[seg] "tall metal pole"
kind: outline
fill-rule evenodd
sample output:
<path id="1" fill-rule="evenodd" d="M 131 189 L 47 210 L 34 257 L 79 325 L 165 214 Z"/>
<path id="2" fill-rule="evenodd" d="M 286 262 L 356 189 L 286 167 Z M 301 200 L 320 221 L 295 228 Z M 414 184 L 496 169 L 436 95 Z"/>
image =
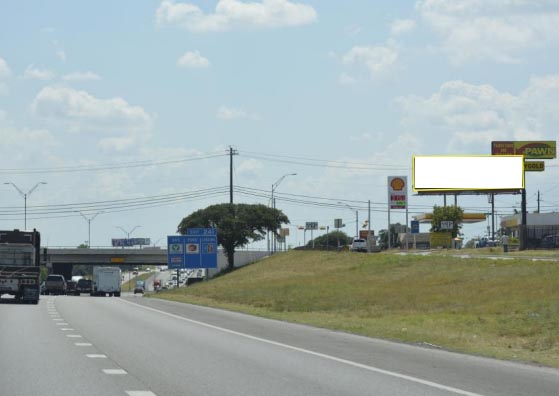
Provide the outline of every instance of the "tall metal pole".
<path id="1" fill-rule="evenodd" d="M 18 192 L 24 199 L 24 229 L 27 229 L 26 222 L 26 216 L 27 206 L 26 201 L 27 203 L 27 198 L 39 185 L 44 184 L 48 184 L 45 182 L 39 182 L 34 185 L 27 193 L 24 193 L 17 185 L 12 182 L 6 182 L 3 184 L 11 184 Z"/>
<path id="2" fill-rule="evenodd" d="M 233 204 L 233 150 L 232 146 L 229 147 L 230 161 L 230 204 Z"/>
<path id="3" fill-rule="evenodd" d="M 26 210 L 27 204 L 26 206 L 27 198 L 27 194 L 24 194 L 24 227 L 25 231 L 27 229 L 26 224 Z"/>
<path id="4" fill-rule="evenodd" d="M 271 205 L 274 210 L 276 207 L 274 194 L 275 190 L 284 179 L 288 176 L 295 176 L 298 174 L 296 173 L 288 173 L 290 174 L 285 174 L 280 177 L 276 182 L 272 184 L 271 195 Z M 275 231 L 272 235 L 272 253 L 275 253 L 276 249 L 276 243 L 277 239 Z"/>
<path id="5" fill-rule="evenodd" d="M 358 210 L 355 211 L 356 217 L 356 238 L 359 238 L 359 232 L 358 215 Z"/>

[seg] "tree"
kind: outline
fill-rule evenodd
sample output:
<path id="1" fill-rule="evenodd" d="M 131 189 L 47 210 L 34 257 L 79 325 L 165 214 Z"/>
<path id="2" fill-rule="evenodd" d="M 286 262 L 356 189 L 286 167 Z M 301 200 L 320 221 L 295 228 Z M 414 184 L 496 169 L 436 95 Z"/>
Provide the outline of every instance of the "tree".
<path id="1" fill-rule="evenodd" d="M 325 247 L 338 248 L 338 241 L 341 247 L 351 243 L 352 239 L 348 235 L 341 231 L 334 231 L 314 238 L 314 247 Z M 310 240 L 306 246 L 311 248 L 313 245 L 313 240 Z"/>
<path id="2" fill-rule="evenodd" d="M 447 231 L 441 229 L 441 221 L 453 221 L 453 227 L 451 231 L 452 237 L 454 238 L 458 236 L 463 218 L 463 211 L 460 207 L 456 206 L 444 206 L 442 207 L 435 205 L 433 211 L 433 215 L 430 232 L 438 232 Z"/>
<path id="3" fill-rule="evenodd" d="M 392 248 L 400 246 L 400 242 L 398 236 L 398 231 L 402 229 L 403 225 L 397 223 L 390 225 L 390 245 Z M 388 249 L 388 237 L 389 235 L 386 229 L 379 230 L 379 242 L 381 249 Z"/>
<path id="4" fill-rule="evenodd" d="M 205 228 L 216 227 L 218 244 L 222 246 L 228 262 L 228 270 L 232 270 L 234 266 L 234 257 L 235 249 L 246 245 L 250 242 L 264 239 L 267 232 L 271 232 L 278 236 L 277 230 L 284 224 L 289 224 L 289 219 L 282 211 L 259 204 L 216 204 L 197 211 L 182 219 L 178 226 L 178 232 L 184 235 L 187 228 Z"/>

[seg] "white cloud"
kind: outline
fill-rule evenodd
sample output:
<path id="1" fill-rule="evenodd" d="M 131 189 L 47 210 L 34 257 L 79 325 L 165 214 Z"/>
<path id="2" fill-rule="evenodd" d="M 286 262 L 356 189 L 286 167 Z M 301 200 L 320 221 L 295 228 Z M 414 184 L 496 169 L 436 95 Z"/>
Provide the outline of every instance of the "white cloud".
<path id="1" fill-rule="evenodd" d="M 441 49 L 447 53 L 454 64 L 459 64 L 470 61 L 490 60 L 505 63 L 513 63 L 520 62 L 528 51 L 544 47 L 547 43 L 559 43 L 559 3 L 555 1 L 543 0 L 421 0 L 415 5 L 423 20 L 438 33 L 442 40 Z"/>
<path id="2" fill-rule="evenodd" d="M 87 72 L 75 72 L 67 74 L 62 77 L 62 80 L 70 82 L 87 81 L 99 80 L 102 78 L 98 75 L 90 71 L 85 71 Z"/>
<path id="3" fill-rule="evenodd" d="M 66 53 L 65 51 L 57 40 L 53 40 L 52 42 L 55 48 L 55 52 L 57 56 L 62 62 L 66 62 L 67 56 L 66 58 Z"/>
<path id="4" fill-rule="evenodd" d="M 407 33 L 411 31 L 416 27 L 416 23 L 414 20 L 408 19 L 400 19 L 393 21 L 390 26 L 391 34 L 394 35 L 399 35 Z"/>
<path id="5" fill-rule="evenodd" d="M 348 85 L 355 84 L 357 81 L 354 77 L 344 72 L 344 73 L 341 74 L 339 78 L 339 83 L 342 85 Z"/>
<path id="6" fill-rule="evenodd" d="M 367 47 L 359 46 L 355 46 L 342 57 L 342 63 L 346 65 L 356 65 L 365 67 L 373 78 L 377 78 L 391 71 L 395 67 L 398 56 L 397 51 L 393 48 L 386 46 L 371 46 Z"/>
<path id="7" fill-rule="evenodd" d="M 238 166 L 236 166 L 236 170 L 237 174 L 241 175 L 243 174 L 248 175 L 261 176 L 261 171 L 264 167 L 261 161 L 253 159 L 248 159 L 246 160 L 242 160 Z"/>
<path id="8" fill-rule="evenodd" d="M 36 67 L 32 64 L 27 66 L 26 70 L 25 70 L 23 78 L 26 79 L 47 80 L 51 80 L 55 78 L 56 77 L 55 73 L 50 70 L 46 69 L 41 69 Z"/>
<path id="9" fill-rule="evenodd" d="M 261 120 L 259 115 L 247 112 L 244 110 L 236 108 L 232 108 L 224 106 L 221 106 L 217 113 L 217 118 L 224 120 L 233 120 L 242 119 L 257 120 Z"/>
<path id="10" fill-rule="evenodd" d="M 38 93 L 32 104 L 32 110 L 35 115 L 68 126 L 70 130 L 75 132 L 96 130 L 111 132 L 115 130 L 146 130 L 152 126 L 153 116 L 149 114 L 141 107 L 129 105 L 123 98 L 99 99 L 86 92 L 66 87 L 47 86 Z"/>
<path id="11" fill-rule="evenodd" d="M 191 68 L 206 68 L 210 66 L 210 61 L 206 58 L 200 55 L 199 51 L 188 51 L 184 55 L 180 57 L 177 63 L 180 67 Z"/>
<path id="12" fill-rule="evenodd" d="M 441 153 L 452 152 L 475 154 L 485 154 L 490 152 L 490 142 L 494 140 L 529 140 L 533 139 L 554 140 L 557 134 L 553 128 L 559 121 L 559 115 L 554 105 L 559 99 L 559 74 L 551 76 L 532 78 L 526 89 L 516 95 L 506 92 L 501 92 L 489 85 L 475 85 L 460 81 L 450 81 L 443 84 L 438 91 L 427 97 L 410 96 L 398 98 L 397 102 L 403 111 L 403 125 L 411 132 L 415 132 L 429 141 L 428 150 L 437 150 Z"/>
<path id="13" fill-rule="evenodd" d="M 10 77 L 11 75 L 11 71 L 8 65 L 4 59 L 0 57 L 0 79 L 4 79 Z"/>
<path id="14" fill-rule="evenodd" d="M 176 3 L 170 0 L 163 0 L 156 12 L 156 21 L 159 26 L 172 25 L 179 26 L 187 30 L 196 32 L 225 31 L 237 28 L 271 28 L 275 27 L 307 25 L 316 21 L 317 17 L 316 11 L 311 6 L 286 0 L 264 0 L 260 2 L 245 2 L 238 0 L 218 0 L 214 13 L 206 14 L 197 6 L 189 3 Z"/>

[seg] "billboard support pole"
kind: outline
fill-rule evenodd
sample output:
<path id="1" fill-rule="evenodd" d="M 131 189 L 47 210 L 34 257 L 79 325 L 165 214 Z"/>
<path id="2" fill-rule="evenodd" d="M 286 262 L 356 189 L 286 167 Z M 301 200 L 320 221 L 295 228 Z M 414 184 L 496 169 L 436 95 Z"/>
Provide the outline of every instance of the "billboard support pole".
<path id="1" fill-rule="evenodd" d="M 521 222 L 520 243 L 519 250 L 526 250 L 527 246 L 527 219 L 526 196 L 526 189 L 524 188 L 521 190 L 522 194 L 522 201 L 521 205 L 522 217 Z"/>

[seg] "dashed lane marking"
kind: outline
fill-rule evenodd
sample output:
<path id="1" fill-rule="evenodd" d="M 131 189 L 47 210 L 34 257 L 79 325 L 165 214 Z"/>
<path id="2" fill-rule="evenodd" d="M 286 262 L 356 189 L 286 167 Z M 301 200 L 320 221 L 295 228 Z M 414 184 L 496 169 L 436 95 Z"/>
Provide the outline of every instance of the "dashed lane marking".
<path id="1" fill-rule="evenodd" d="M 73 331 L 76 329 L 70 328 L 61 328 L 61 331 Z"/>
<path id="2" fill-rule="evenodd" d="M 90 343 L 75 343 L 75 346 L 82 347 L 88 347 L 93 345 Z"/>
<path id="3" fill-rule="evenodd" d="M 106 359 L 107 357 L 106 355 L 102 354 L 88 354 L 86 355 L 88 358 L 97 359 Z"/>
<path id="4" fill-rule="evenodd" d="M 72 338 L 82 338 L 82 336 L 80 335 L 70 334 L 68 335 L 67 336 L 67 337 Z"/>
<path id="5" fill-rule="evenodd" d="M 112 375 L 126 375 L 127 373 L 125 370 L 121 369 L 104 369 L 102 370 L 105 374 Z"/>
<path id="6" fill-rule="evenodd" d="M 153 392 L 149 391 L 126 391 L 126 393 L 130 396 L 156 396 Z"/>

